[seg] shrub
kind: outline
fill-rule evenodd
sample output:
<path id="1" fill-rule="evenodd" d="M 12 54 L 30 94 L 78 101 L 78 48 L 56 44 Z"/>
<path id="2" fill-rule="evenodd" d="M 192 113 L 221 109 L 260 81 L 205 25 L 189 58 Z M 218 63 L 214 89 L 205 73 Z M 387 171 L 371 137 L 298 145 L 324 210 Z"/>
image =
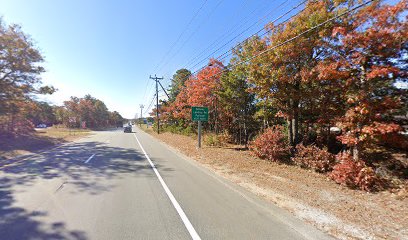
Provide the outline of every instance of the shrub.
<path id="1" fill-rule="evenodd" d="M 189 136 L 193 134 L 194 134 L 194 130 L 192 126 L 188 126 L 184 128 L 183 129 L 181 132 L 183 135 Z"/>
<path id="2" fill-rule="evenodd" d="M 231 142 L 231 136 L 227 133 L 229 132 L 224 131 L 223 133 L 216 135 L 218 134 L 209 133 L 205 135 L 204 140 L 204 144 L 208 146 L 218 146 L 218 147 L 227 145 L 227 143 Z"/>
<path id="3" fill-rule="evenodd" d="M 260 158 L 267 159 L 271 161 L 283 161 L 288 160 L 290 147 L 287 141 L 287 139 L 283 132 L 283 128 L 279 126 L 274 126 L 276 127 L 266 129 L 265 132 L 256 137 L 255 140 L 250 143 L 250 148 L 253 153 Z"/>
<path id="4" fill-rule="evenodd" d="M 326 172 L 332 170 L 335 163 L 335 159 L 334 155 L 313 145 L 306 146 L 299 144 L 296 148 L 296 152 L 292 160 L 294 162 L 298 165 L 304 168 L 309 168 L 313 169 L 318 172 Z"/>
<path id="5" fill-rule="evenodd" d="M 231 139 L 233 139 L 231 135 L 232 134 L 230 134 L 226 131 L 222 132 L 222 133 L 218 135 L 219 140 L 222 145 L 227 145 L 225 144 L 230 143 L 234 140 Z"/>
<path id="6" fill-rule="evenodd" d="M 206 134 L 204 138 L 204 144 L 208 146 L 221 146 L 221 143 L 217 135 L 213 134 L 209 133 L 211 134 Z"/>
<path id="7" fill-rule="evenodd" d="M 164 125 L 162 126 L 162 130 L 165 131 L 177 134 L 185 135 L 189 136 L 190 135 L 194 132 L 192 127 L 190 126 L 185 127 L 180 125 L 172 124 L 174 125 Z"/>
<path id="8" fill-rule="evenodd" d="M 351 188 L 359 188 L 366 191 L 375 191 L 379 189 L 381 181 L 377 176 L 374 171 L 371 167 L 367 167 L 363 161 L 359 160 L 358 161 L 354 160 L 350 154 L 338 154 L 336 157 L 339 163 L 333 167 L 333 171 L 329 175 L 331 179 L 340 184 L 347 186 Z"/>

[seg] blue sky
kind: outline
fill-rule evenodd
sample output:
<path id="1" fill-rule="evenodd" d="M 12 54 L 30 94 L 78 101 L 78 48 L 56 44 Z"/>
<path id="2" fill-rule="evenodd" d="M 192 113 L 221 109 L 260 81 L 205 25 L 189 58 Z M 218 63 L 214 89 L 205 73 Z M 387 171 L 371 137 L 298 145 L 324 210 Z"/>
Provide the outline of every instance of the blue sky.
<path id="1" fill-rule="evenodd" d="M 124 117 L 131 118 L 140 113 L 139 104 L 149 105 L 153 96 L 153 81 L 148 79 L 150 75 L 164 76 L 163 84 L 168 85 L 171 76 L 177 69 L 188 66 L 187 62 L 193 62 L 190 67 L 255 23 L 257 23 L 218 52 L 215 57 L 230 49 L 233 45 L 261 29 L 265 23 L 272 20 L 302 1 L 266 0 L 155 0 L 109 0 L 27 0 L 0 0 L 0 14 L 6 23 L 16 23 L 22 25 L 24 32 L 30 34 L 45 57 L 44 65 L 47 71 L 43 76 L 43 82 L 54 86 L 60 90 L 46 100 L 58 105 L 71 96 L 83 96 L 88 93 L 104 101 L 111 111 L 118 110 Z M 195 61 L 190 61 L 201 52 L 205 53 Z M 202 66 L 205 62 L 191 69 L 193 71 Z M 217 39 L 219 44 L 213 44 Z"/>

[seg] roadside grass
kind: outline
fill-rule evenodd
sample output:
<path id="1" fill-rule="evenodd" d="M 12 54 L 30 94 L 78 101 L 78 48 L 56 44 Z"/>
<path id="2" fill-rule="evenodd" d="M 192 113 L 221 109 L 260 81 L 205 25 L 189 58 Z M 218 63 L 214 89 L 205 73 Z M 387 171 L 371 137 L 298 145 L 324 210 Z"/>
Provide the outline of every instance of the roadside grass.
<path id="1" fill-rule="evenodd" d="M 146 124 L 142 124 L 140 125 L 136 125 L 144 131 L 150 134 L 153 133 L 154 133 L 154 131 L 153 127 L 147 127 L 147 126 Z"/>
<path id="2" fill-rule="evenodd" d="M 56 145 L 89 135 L 92 131 L 85 129 L 69 129 L 62 127 L 57 126 L 44 129 L 38 129 L 33 133 L 21 136 L 13 137 L 0 137 L 0 159 L 10 159 L 22 155 L 28 154 L 42 150 Z"/>
<path id="3" fill-rule="evenodd" d="M 53 138 L 54 139 L 58 139 L 66 141 L 74 140 L 75 139 L 89 135 L 91 132 L 91 130 L 85 129 L 71 129 L 63 127 L 57 126 L 56 127 L 52 127 L 44 129 L 40 129 L 36 131 L 36 135 Z"/>

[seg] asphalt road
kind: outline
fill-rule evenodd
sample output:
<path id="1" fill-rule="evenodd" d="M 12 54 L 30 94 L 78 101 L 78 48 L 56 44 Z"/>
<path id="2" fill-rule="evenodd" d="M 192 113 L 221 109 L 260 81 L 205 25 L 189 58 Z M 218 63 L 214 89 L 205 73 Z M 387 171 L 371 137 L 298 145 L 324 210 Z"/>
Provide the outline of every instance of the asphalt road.
<path id="1" fill-rule="evenodd" d="M 36 155 L 32 155 L 19 162 L 0 168 L 0 239 L 116 239 L 280 239 L 331 239 L 326 235 L 293 217 L 285 211 L 263 200 L 215 174 L 162 144 L 144 132 L 134 129 L 136 133 L 124 133 L 120 130 L 97 132 L 91 136 Z"/>

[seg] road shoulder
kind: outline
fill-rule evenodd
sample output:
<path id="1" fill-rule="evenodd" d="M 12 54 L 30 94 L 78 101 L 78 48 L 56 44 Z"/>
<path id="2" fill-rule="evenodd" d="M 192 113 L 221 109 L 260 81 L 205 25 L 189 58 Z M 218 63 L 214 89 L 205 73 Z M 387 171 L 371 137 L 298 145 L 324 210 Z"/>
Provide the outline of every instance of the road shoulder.
<path id="1" fill-rule="evenodd" d="M 138 134 L 142 134 L 146 137 L 151 139 L 152 141 L 157 142 L 163 147 L 175 154 L 178 158 L 182 159 L 187 163 L 213 179 L 218 183 L 237 194 L 250 204 L 252 204 L 266 212 L 282 223 L 298 233 L 306 239 L 332 239 L 330 236 L 311 225 L 306 223 L 300 219 L 296 218 L 289 212 L 285 209 L 281 208 L 272 202 L 266 201 L 257 194 L 247 190 L 251 190 L 240 184 L 219 171 L 215 171 L 210 165 L 202 163 L 188 156 L 178 149 L 155 137 L 150 135 L 139 129 Z"/>
<path id="2" fill-rule="evenodd" d="M 245 151 L 237 151 L 232 149 L 205 147 L 199 150 L 195 148 L 196 141 L 189 137 L 168 133 L 158 134 L 149 131 L 150 135 L 180 154 L 187 156 L 190 162 L 198 163 L 217 175 L 221 176 L 285 210 L 290 212 L 297 218 L 313 225 L 319 229 L 336 237 L 344 239 L 352 238 L 361 239 L 382 239 L 387 238 L 402 239 L 407 238 L 408 234 L 404 229 L 408 229 L 408 223 L 404 220 L 408 214 L 408 205 L 407 199 L 400 199 L 388 192 L 383 192 L 374 194 L 348 189 L 331 182 L 324 175 L 292 166 L 272 163 L 255 158 Z M 393 209 L 402 209 L 397 212 Z"/>

